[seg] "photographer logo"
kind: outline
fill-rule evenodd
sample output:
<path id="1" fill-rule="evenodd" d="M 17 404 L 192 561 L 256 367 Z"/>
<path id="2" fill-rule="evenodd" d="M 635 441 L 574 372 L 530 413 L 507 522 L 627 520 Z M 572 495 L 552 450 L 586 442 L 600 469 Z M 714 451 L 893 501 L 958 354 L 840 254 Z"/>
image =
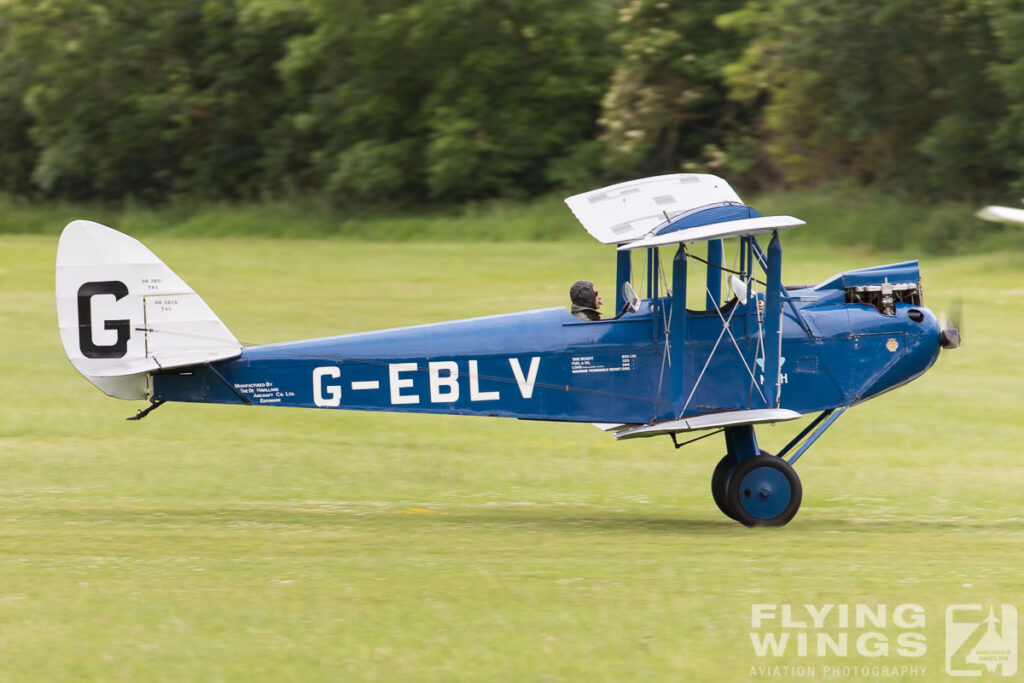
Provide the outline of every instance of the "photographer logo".
<path id="1" fill-rule="evenodd" d="M 998 611 L 990 605 L 987 610 L 981 604 L 956 604 L 946 608 L 946 639 L 945 662 L 946 671 L 949 675 L 959 677 L 979 677 L 986 673 L 997 672 L 1006 678 L 1015 674 L 1018 666 L 1017 609 L 1011 605 L 1002 605 Z"/>

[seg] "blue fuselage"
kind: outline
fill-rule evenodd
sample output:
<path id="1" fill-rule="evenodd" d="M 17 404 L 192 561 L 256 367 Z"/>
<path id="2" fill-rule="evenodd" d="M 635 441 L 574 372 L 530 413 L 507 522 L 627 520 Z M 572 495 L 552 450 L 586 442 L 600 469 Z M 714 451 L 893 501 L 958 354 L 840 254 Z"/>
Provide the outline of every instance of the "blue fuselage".
<path id="1" fill-rule="evenodd" d="M 769 407 L 763 379 L 763 328 L 757 322 L 764 309 L 763 293 L 743 303 L 733 300 L 720 311 L 675 311 L 672 296 L 643 300 L 639 310 L 616 319 L 582 323 L 561 307 L 249 348 L 239 358 L 153 375 L 153 399 L 160 400 L 516 417 L 526 419 L 620 423 L 643 423 L 686 415 Z M 852 405 L 916 378 L 933 364 L 939 352 L 939 324 L 934 315 L 921 305 L 895 303 L 891 316 L 865 303 L 847 303 L 849 286 L 919 277 L 916 262 L 843 274 L 818 286 L 787 290 L 783 306 L 779 406 L 805 413 Z"/>

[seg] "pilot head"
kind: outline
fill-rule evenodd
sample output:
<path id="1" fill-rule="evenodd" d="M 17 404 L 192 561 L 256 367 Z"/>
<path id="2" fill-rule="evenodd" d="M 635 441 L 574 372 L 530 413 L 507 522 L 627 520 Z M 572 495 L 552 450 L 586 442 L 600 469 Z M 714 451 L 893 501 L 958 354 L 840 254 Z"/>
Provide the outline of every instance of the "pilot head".
<path id="1" fill-rule="evenodd" d="M 589 281 L 582 280 L 574 283 L 570 289 L 570 298 L 572 303 L 579 306 L 589 308 L 596 309 L 600 307 L 601 301 L 600 297 L 593 284 Z"/>

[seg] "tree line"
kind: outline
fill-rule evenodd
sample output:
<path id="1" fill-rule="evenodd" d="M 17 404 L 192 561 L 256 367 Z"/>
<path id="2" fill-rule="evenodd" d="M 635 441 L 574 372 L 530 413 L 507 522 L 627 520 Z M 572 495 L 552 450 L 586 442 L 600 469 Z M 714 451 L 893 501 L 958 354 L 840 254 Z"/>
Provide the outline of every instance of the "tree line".
<path id="1" fill-rule="evenodd" d="M 296 0 L 0 0 L 0 193 L 89 200 L 250 199 L 321 193 L 340 202 L 459 201 L 497 196 L 524 197 L 657 173 L 705 171 L 724 175 L 743 187 L 808 186 L 834 180 L 892 189 L 915 198 L 981 198 L 1024 189 L 1024 0 L 887 0 L 882 4 L 835 0 Z"/>

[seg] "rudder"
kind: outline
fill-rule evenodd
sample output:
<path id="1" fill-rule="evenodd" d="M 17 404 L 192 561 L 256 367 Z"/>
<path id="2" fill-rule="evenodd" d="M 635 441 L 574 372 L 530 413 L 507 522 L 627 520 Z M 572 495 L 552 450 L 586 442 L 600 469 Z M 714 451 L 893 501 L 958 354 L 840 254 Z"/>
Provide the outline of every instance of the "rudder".
<path id="1" fill-rule="evenodd" d="M 108 395 L 125 399 L 145 399 L 149 396 L 148 376 L 150 372 L 164 368 L 182 367 L 235 357 L 241 354 L 241 344 L 200 297 L 186 283 L 139 241 L 115 230 L 91 221 L 76 220 L 66 226 L 59 240 L 56 264 L 56 294 L 59 331 L 66 354 L 77 370 Z"/>

